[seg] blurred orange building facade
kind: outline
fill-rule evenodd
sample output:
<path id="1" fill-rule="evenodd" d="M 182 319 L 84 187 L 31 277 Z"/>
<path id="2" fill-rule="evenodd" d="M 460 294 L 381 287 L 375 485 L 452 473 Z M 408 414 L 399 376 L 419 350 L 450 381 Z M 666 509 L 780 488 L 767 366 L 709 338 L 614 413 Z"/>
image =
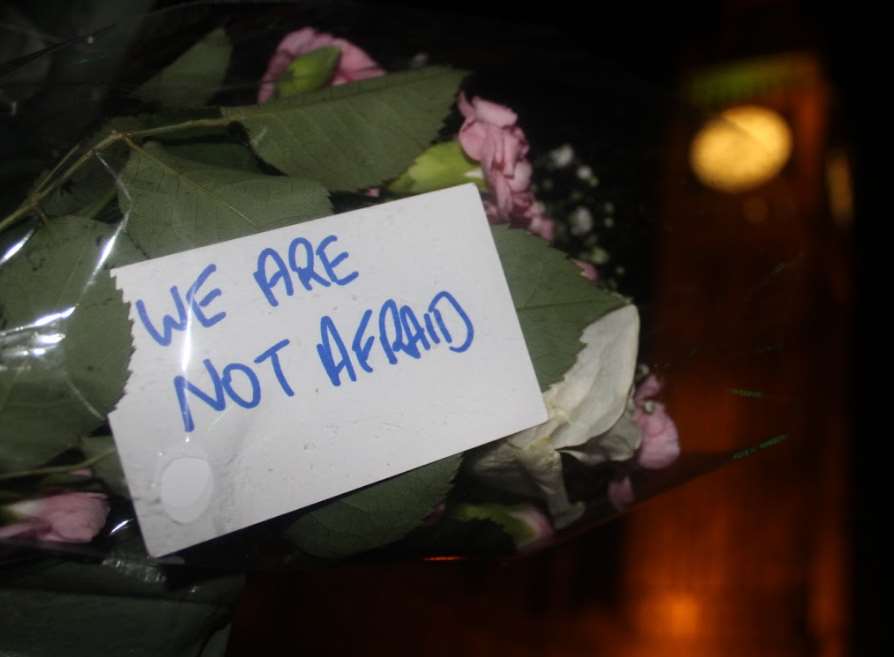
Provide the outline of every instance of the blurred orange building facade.
<path id="1" fill-rule="evenodd" d="M 668 184 L 664 192 L 664 223 L 673 227 L 658 242 L 659 280 L 676 280 L 674 286 L 660 286 L 655 319 L 667 333 L 657 340 L 657 360 L 672 360 L 679 355 L 666 352 L 668 345 L 710 343 L 720 336 L 725 352 L 675 372 L 666 392 L 669 407 L 680 426 L 685 451 L 740 447 L 742 439 L 783 428 L 791 440 L 772 451 L 649 502 L 626 521 L 623 605 L 636 639 L 617 655 L 835 655 L 848 655 L 849 620 L 847 504 L 849 488 L 848 355 L 852 302 L 849 221 L 836 221 L 829 210 L 827 162 L 830 157 L 830 90 L 814 55 L 801 54 L 728 66 L 725 75 L 748 82 L 749 67 L 775 70 L 776 76 L 763 76 L 756 87 L 701 100 L 706 115 L 745 102 L 773 109 L 790 122 L 794 149 L 790 161 L 774 180 L 749 192 L 728 194 L 693 184 Z M 689 116 L 676 118 L 669 137 L 666 181 L 685 179 L 686 143 L 696 128 Z M 745 403 L 730 398 L 731 389 L 763 391 Z M 720 80 L 723 70 L 709 73 Z"/>

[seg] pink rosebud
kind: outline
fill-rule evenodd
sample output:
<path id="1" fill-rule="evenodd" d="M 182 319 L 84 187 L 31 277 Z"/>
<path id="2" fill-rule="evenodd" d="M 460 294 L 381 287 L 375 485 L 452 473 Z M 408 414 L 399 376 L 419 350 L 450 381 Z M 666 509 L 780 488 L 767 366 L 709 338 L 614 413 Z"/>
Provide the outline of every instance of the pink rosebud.
<path id="1" fill-rule="evenodd" d="M 105 495 L 93 492 L 72 492 L 19 502 L 5 507 L 4 511 L 19 521 L 0 528 L 0 538 L 32 538 L 36 540 L 77 543 L 85 543 L 91 541 L 105 524 L 109 508 Z"/>
<path id="2" fill-rule="evenodd" d="M 384 75 L 385 71 L 364 51 L 347 40 L 336 38 L 329 34 L 320 32 L 308 27 L 288 34 L 282 39 L 269 63 L 266 71 L 262 78 L 258 96 L 258 103 L 265 103 L 273 97 L 275 88 L 274 82 L 279 79 L 293 61 L 302 55 L 327 46 L 336 46 L 342 51 L 331 81 L 331 85 L 339 85 L 355 81 Z"/>
<path id="3" fill-rule="evenodd" d="M 650 375 L 640 385 L 634 396 L 636 407 L 633 418 L 642 431 L 642 441 L 637 456 L 637 464 L 648 469 L 660 469 L 668 466 L 679 456 L 680 450 L 678 432 L 675 424 L 667 412 L 664 404 L 650 400 L 661 391 L 661 384 L 654 375 Z"/>

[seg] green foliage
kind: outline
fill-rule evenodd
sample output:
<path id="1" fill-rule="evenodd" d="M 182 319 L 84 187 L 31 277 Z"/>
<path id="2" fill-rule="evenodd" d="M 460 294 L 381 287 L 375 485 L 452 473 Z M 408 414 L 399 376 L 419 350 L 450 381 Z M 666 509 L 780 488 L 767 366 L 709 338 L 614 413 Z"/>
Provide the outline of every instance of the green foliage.
<path id="1" fill-rule="evenodd" d="M 499 226 L 492 229 L 493 234 L 521 326 L 541 389 L 545 391 L 551 384 L 561 380 L 565 373 L 574 363 L 577 355 L 583 346 L 579 338 L 586 327 L 601 317 L 627 304 L 627 299 L 595 286 L 580 275 L 580 270 L 562 253 L 548 246 L 545 241 L 526 232 Z"/>
<path id="2" fill-rule="evenodd" d="M 211 244 L 327 215 L 331 208 L 326 190 L 316 182 L 283 176 L 270 176 L 216 166 L 172 156 L 159 143 L 148 143 L 133 153 L 123 173 L 119 201 L 123 212 L 128 214 L 128 233 L 139 249 L 152 258 Z"/>
<path id="3" fill-rule="evenodd" d="M 108 202 L 113 199 L 115 188 L 115 177 L 123 168 L 129 153 L 127 146 L 121 141 L 93 153 L 84 165 L 66 182 L 51 193 L 39 206 L 48 217 L 56 217 L 71 214 L 85 215 L 85 209 L 92 208 L 98 203 Z M 144 121 L 135 117 L 116 117 L 106 123 L 86 140 L 71 160 L 97 146 L 113 132 L 138 130 L 144 126 Z"/>
<path id="4" fill-rule="evenodd" d="M 466 183 L 473 182 L 481 189 L 485 189 L 486 185 L 479 164 L 466 156 L 457 140 L 452 140 L 431 146 L 416 159 L 410 168 L 388 186 L 389 191 L 399 194 L 419 194 Z"/>
<path id="5" fill-rule="evenodd" d="M 3 365 L 0 369 L 0 471 L 29 469 L 76 445 L 77 438 L 100 426 L 122 392 L 130 350 L 130 331 L 125 308 L 106 271 L 114 263 L 140 258 L 116 228 L 80 217 L 63 217 L 38 228 L 21 250 L 0 269 L 0 310 L 3 331 L 0 337 Z"/>
<path id="6" fill-rule="evenodd" d="M 316 180 L 328 189 L 352 191 L 378 184 L 401 174 L 434 139 L 452 103 L 463 73 L 445 68 L 432 68 L 409 72 L 393 74 L 281 99 L 259 106 L 222 108 L 223 115 L 244 125 L 259 156 L 288 175 Z"/>
<path id="7" fill-rule="evenodd" d="M 129 561 L 126 556 L 113 555 L 102 564 L 83 563 L 46 559 L 0 569 L 0 650 L 5 654 L 35 657 L 76 657 L 102 654 L 141 657 L 208 657 L 225 654 L 218 635 L 226 630 L 244 580 L 238 576 L 215 576 L 210 572 L 202 572 L 203 578 L 185 569 L 172 573 L 182 581 L 175 587 L 168 578 L 168 571 L 144 561 Z M 215 641 L 219 651 L 211 652 L 207 647 Z"/>
<path id="8" fill-rule="evenodd" d="M 519 516 L 529 511 L 524 505 L 509 505 L 493 503 L 486 503 L 482 504 L 460 504 L 452 511 L 452 517 L 461 521 L 489 521 L 495 524 L 511 537 L 518 548 L 536 538 L 534 530 L 523 521 Z"/>
<path id="9" fill-rule="evenodd" d="M 285 98 L 302 93 L 306 93 L 318 90 L 325 86 L 332 77 L 341 56 L 341 50 L 336 46 L 328 46 L 313 51 L 299 57 L 290 63 L 287 69 L 279 79 L 275 81 L 275 97 L 280 98 Z"/>
<path id="10" fill-rule="evenodd" d="M 286 531 L 286 536 L 304 551 L 314 556 L 333 559 L 342 558 L 389 544 L 401 538 L 420 525 L 423 521 L 448 494 L 462 458 L 456 455 L 410 471 L 327 502 L 300 516 Z"/>
<path id="11" fill-rule="evenodd" d="M 133 94 L 140 99 L 172 107 L 195 107 L 205 105 L 219 88 L 227 72 L 232 52 L 232 44 L 223 29 L 217 28 L 184 53 L 170 65 L 148 81 Z"/>
<path id="12" fill-rule="evenodd" d="M 215 128 L 211 129 L 201 129 L 183 130 L 160 140 L 167 152 L 172 156 L 211 166 L 235 169 L 257 174 L 261 174 L 260 162 L 248 145 L 237 141 L 224 129 Z"/>
<path id="13" fill-rule="evenodd" d="M 63 216 L 39 227 L 21 252 L 0 268 L 0 351 L 0 471 L 27 469 L 43 463 L 65 449 L 78 445 L 88 457 L 113 447 L 109 436 L 84 438 L 103 423 L 124 389 L 131 344 L 128 314 L 108 270 L 114 266 L 211 244 L 331 214 L 327 189 L 353 191 L 396 179 L 389 189 L 398 193 L 419 193 L 466 181 L 475 167 L 455 141 L 429 147 L 454 100 L 462 72 L 439 68 L 400 73 L 312 92 L 330 77 L 339 52 L 326 48 L 298 59 L 278 87 L 280 98 L 262 106 L 222 108 L 220 118 L 188 120 L 172 129 L 149 119 L 120 119 L 110 122 L 75 155 L 95 146 L 114 130 L 134 133 L 93 155 L 85 166 L 40 204 L 47 215 L 94 215 L 116 191 L 128 232 L 79 216 Z M 590 284 L 565 256 L 524 231 L 495 228 L 493 233 L 541 389 L 561 379 L 582 347 L 579 338 L 586 325 L 628 302 Z M 416 529 L 449 492 L 462 458 L 457 455 L 337 498 L 302 514 L 287 530 L 288 537 L 305 552 L 316 557 L 341 558 L 392 543 Z M 205 104 L 222 83 L 232 49 L 222 30 L 216 30 L 136 92 L 138 98 L 165 106 L 186 107 Z M 95 472 L 117 493 L 128 493 L 115 455 L 96 462 Z M 227 122 L 242 124 L 254 153 L 225 130 Z M 255 154 L 287 176 L 266 175 Z M 139 131 L 149 127 L 156 140 L 140 144 Z"/>
<path id="14" fill-rule="evenodd" d="M 104 456 L 90 466 L 94 476 L 103 481 L 112 492 L 123 497 L 129 497 L 129 491 L 120 459 L 115 449 L 115 444 L 111 435 L 83 437 L 79 446 L 84 455 L 89 459 L 105 454 Z"/>

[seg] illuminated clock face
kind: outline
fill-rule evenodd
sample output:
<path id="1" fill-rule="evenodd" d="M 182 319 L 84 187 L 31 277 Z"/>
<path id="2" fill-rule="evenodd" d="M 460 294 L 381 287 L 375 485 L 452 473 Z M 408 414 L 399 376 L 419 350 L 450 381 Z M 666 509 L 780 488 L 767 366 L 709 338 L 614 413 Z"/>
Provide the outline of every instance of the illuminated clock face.
<path id="1" fill-rule="evenodd" d="M 723 192 L 734 193 L 754 189 L 775 177 L 790 158 L 792 149 L 792 134 L 784 119 L 774 111 L 758 106 L 740 106 L 726 110 L 706 123 L 695 136 L 690 147 L 690 165 L 697 178 L 706 186 Z"/>

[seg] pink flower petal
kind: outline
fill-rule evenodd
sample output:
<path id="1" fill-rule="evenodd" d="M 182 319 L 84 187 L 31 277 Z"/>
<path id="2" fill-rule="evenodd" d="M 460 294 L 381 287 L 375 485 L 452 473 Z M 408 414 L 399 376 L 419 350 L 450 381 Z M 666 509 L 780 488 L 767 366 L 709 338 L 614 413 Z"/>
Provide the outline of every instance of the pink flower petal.
<path id="1" fill-rule="evenodd" d="M 0 539 L 17 538 L 33 538 L 42 533 L 50 531 L 50 525 L 43 521 L 36 519 L 28 519 L 23 521 L 4 526 L 0 526 Z"/>
<path id="2" fill-rule="evenodd" d="M 573 262 L 578 266 L 581 271 L 581 275 L 591 281 L 595 282 L 598 278 L 598 273 L 594 265 L 590 263 L 574 259 Z"/>
<path id="3" fill-rule="evenodd" d="M 21 522 L 0 529 L 0 538 L 12 535 L 34 538 L 40 540 L 66 542 L 90 542 L 105 524 L 109 509 L 107 499 L 102 493 L 82 492 L 70 492 L 21 502 L 7 506 L 7 512 L 20 518 Z"/>
<path id="4" fill-rule="evenodd" d="M 289 56 L 293 59 L 299 55 L 324 46 L 332 44 L 334 40 L 332 36 L 324 33 L 318 33 L 313 28 L 307 27 L 288 34 L 281 40 L 277 47 L 277 53 L 281 52 Z"/>
<path id="5" fill-rule="evenodd" d="M 514 174 L 508 181 L 510 188 L 513 192 L 524 192 L 529 189 L 533 170 L 531 164 L 527 161 L 523 161 L 518 163 L 514 170 Z"/>
<path id="6" fill-rule="evenodd" d="M 484 143 L 487 136 L 487 131 L 485 126 L 477 123 L 470 123 L 463 126 L 458 135 L 460 143 L 465 153 L 471 158 L 476 161 L 481 161 L 483 158 Z"/>
<path id="7" fill-rule="evenodd" d="M 647 400 L 655 397 L 659 394 L 663 387 L 663 385 L 655 375 L 651 374 L 640 383 L 635 393 L 635 401 L 638 405 L 642 405 Z"/>
<path id="8" fill-rule="evenodd" d="M 517 546 L 519 550 L 528 550 L 536 548 L 548 542 L 554 536 L 554 531 L 549 519 L 545 514 L 536 507 L 532 505 L 526 505 L 513 509 L 510 513 L 514 518 L 522 522 L 530 532 L 530 535 L 520 540 L 517 539 Z"/>
<path id="9" fill-rule="evenodd" d="M 339 63 L 339 69 L 353 76 L 361 75 L 364 71 L 375 75 L 383 75 L 384 71 L 379 66 L 366 52 L 349 41 L 342 39 L 336 39 L 332 42 L 341 49 L 341 57 Z"/>
<path id="10" fill-rule="evenodd" d="M 538 236 L 551 243 L 555 237 L 556 227 L 554 220 L 543 215 L 538 214 L 533 217 L 528 227 L 528 231 Z"/>
<path id="11" fill-rule="evenodd" d="M 472 104 L 475 110 L 475 115 L 478 120 L 489 123 L 501 128 L 510 126 L 515 124 L 517 120 L 517 115 L 508 107 L 476 97 L 472 99 Z"/>
<path id="12" fill-rule="evenodd" d="M 458 99 L 458 108 L 466 120 L 471 120 L 466 122 L 468 123 L 475 119 L 475 109 L 468 100 L 464 92 L 460 92 Z"/>
<path id="13" fill-rule="evenodd" d="M 523 131 L 516 125 L 517 115 L 507 107 L 476 97 L 470 102 L 462 92 L 458 100 L 458 106 L 465 119 L 458 135 L 459 142 L 466 155 L 480 164 L 491 194 L 486 207 L 489 220 L 493 223 L 509 222 L 515 226 L 530 228 L 531 224 L 535 223 L 534 233 L 543 233 L 546 238 L 551 240 L 555 234 L 554 222 L 541 216 L 544 212 L 537 204 L 531 189 L 532 165 L 526 158 L 529 146 Z"/>
<path id="14" fill-rule="evenodd" d="M 635 495 L 630 477 L 624 476 L 623 479 L 610 481 L 608 488 L 608 497 L 613 506 L 619 511 L 624 511 L 635 502 Z"/>
<path id="15" fill-rule="evenodd" d="M 384 75 L 385 71 L 364 51 L 352 43 L 344 39 L 336 38 L 329 34 L 320 32 L 308 27 L 288 34 L 282 39 L 268 65 L 266 72 L 262 77 L 258 95 L 258 103 L 268 102 L 275 94 L 275 82 L 287 69 L 291 62 L 302 55 L 327 46 L 337 46 L 342 52 L 331 82 L 334 86 L 359 80 Z"/>
<path id="16" fill-rule="evenodd" d="M 505 220 L 509 219 L 512 208 L 512 193 L 506 180 L 502 175 L 497 174 L 489 177 L 488 181 L 496 198 L 496 204 L 499 210 L 500 214 Z"/>
<path id="17" fill-rule="evenodd" d="M 642 412 L 634 415 L 634 419 L 641 428 L 643 435 L 643 440 L 637 456 L 637 461 L 642 467 L 650 469 L 660 469 L 666 467 L 675 461 L 679 457 L 680 451 L 678 434 L 675 424 L 667 413 L 664 404 L 655 403 L 651 413 Z"/>

